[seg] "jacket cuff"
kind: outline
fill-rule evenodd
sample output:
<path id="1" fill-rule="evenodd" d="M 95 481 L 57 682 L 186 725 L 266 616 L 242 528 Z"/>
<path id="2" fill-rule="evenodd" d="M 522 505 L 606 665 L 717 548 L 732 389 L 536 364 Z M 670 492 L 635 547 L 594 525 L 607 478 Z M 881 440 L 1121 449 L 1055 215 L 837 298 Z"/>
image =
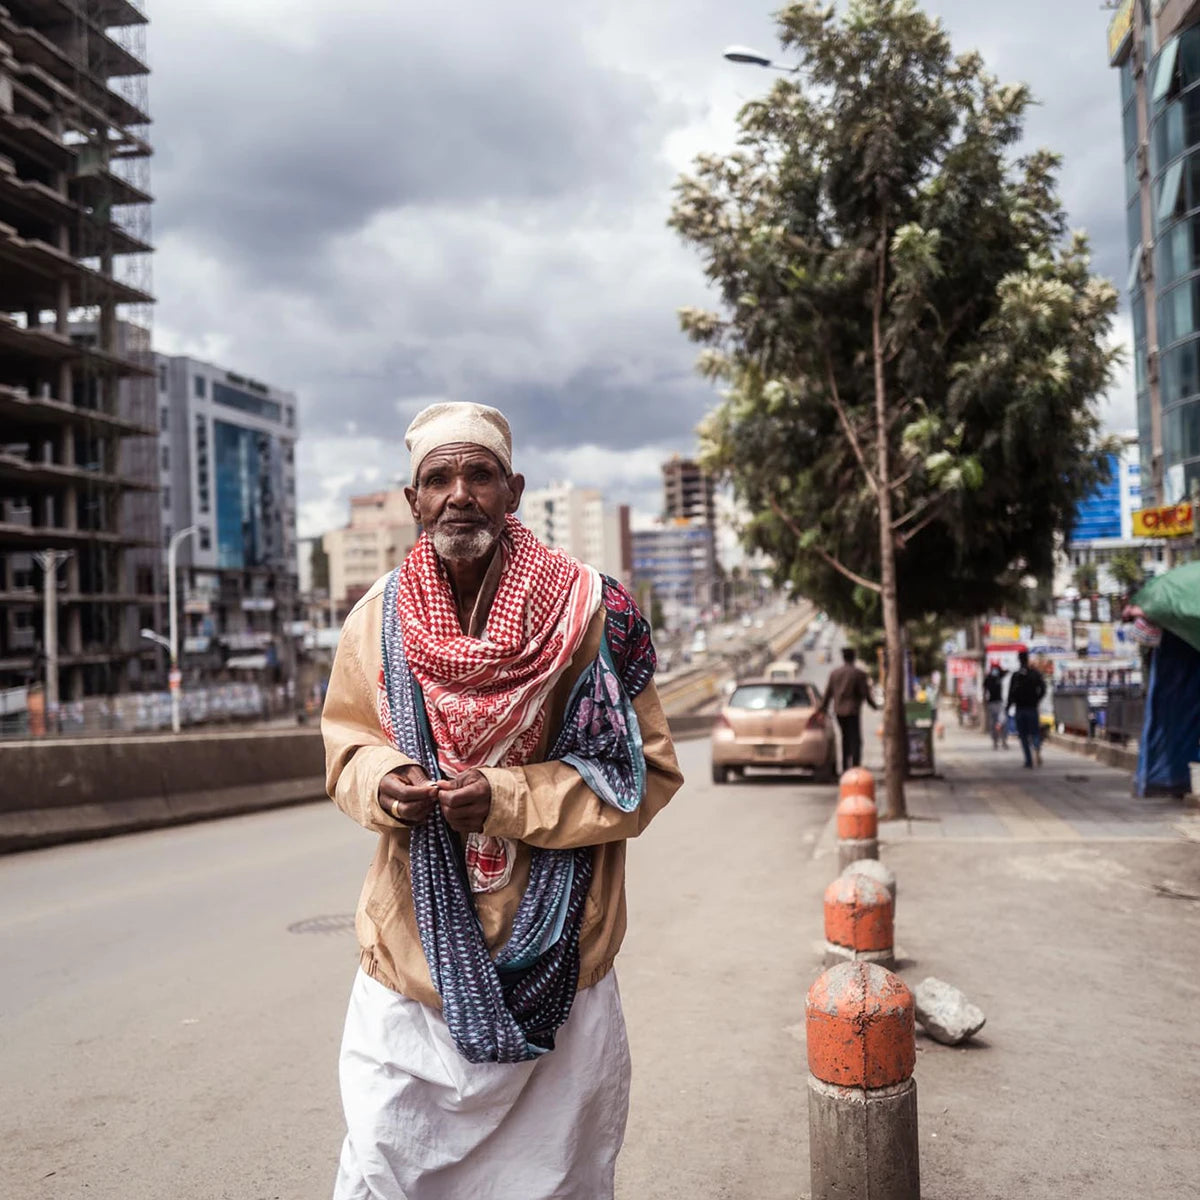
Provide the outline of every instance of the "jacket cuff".
<path id="1" fill-rule="evenodd" d="M 407 828 L 389 814 L 379 803 L 379 787 L 384 777 L 398 768 L 414 764 L 414 760 L 391 747 L 379 746 L 358 752 L 368 756 L 363 768 L 363 776 L 365 799 L 375 821 L 380 825 L 396 828 Z"/>
<path id="2" fill-rule="evenodd" d="M 481 774 L 487 779 L 491 788 L 491 806 L 482 831 L 484 835 L 519 840 L 523 837 L 525 822 L 524 783 L 523 774 L 519 768 L 486 768 L 480 768 Z"/>

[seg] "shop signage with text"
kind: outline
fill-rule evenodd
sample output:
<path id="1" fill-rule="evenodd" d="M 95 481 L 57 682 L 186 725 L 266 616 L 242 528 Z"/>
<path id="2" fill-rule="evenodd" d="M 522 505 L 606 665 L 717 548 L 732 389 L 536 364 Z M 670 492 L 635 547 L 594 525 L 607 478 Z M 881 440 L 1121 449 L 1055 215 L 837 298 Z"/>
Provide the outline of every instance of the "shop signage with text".
<path id="1" fill-rule="evenodd" d="M 1194 515 L 1192 503 L 1184 502 L 1177 505 L 1137 510 L 1132 513 L 1134 537 L 1165 538 L 1188 536 L 1194 532 Z"/>

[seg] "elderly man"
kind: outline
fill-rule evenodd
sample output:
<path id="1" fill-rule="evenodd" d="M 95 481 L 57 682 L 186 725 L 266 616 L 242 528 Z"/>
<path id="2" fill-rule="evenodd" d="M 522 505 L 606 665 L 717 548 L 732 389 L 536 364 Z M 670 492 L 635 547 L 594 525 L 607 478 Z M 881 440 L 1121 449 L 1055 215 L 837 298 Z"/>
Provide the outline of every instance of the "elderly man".
<path id="1" fill-rule="evenodd" d="M 361 954 L 343 1036 L 340 1077 L 347 1127 L 334 1200 L 597 1200 L 610 1196 L 628 1107 L 629 1055 L 613 964 L 625 931 L 624 841 L 639 834 L 683 782 L 652 680 L 655 662 L 648 626 L 621 585 L 559 551 L 548 550 L 515 518 L 525 481 L 512 471 L 510 427 L 499 411 L 476 404 L 436 404 L 416 416 L 407 433 L 413 480 L 405 492 L 423 535 L 402 565 L 374 586 L 347 616 L 323 711 L 329 793 L 341 809 L 380 837 L 355 916 Z"/>

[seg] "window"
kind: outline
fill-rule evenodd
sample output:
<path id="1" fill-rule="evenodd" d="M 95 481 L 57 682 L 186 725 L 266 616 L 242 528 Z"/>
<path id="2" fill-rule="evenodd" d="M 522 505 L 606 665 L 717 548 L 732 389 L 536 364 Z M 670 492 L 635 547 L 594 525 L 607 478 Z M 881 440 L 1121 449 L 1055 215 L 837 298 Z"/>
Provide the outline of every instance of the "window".
<path id="1" fill-rule="evenodd" d="M 1156 106 L 1176 93 L 1178 89 L 1178 76 L 1177 67 L 1180 38 L 1173 38 L 1163 49 L 1158 61 L 1153 84 L 1152 101 Z"/>
<path id="2" fill-rule="evenodd" d="M 203 414 L 197 414 L 195 422 L 196 465 L 197 500 L 200 514 L 208 514 L 210 509 L 208 442 L 208 420 Z"/>
<path id="3" fill-rule="evenodd" d="M 1182 213 L 1184 201 L 1183 188 L 1183 161 L 1172 163 L 1167 171 L 1160 188 L 1156 210 L 1158 220 L 1160 224 L 1165 224 Z"/>
<path id="4" fill-rule="evenodd" d="M 172 526 L 168 523 L 163 523 L 163 539 L 165 545 L 169 545 L 173 535 Z"/>
<path id="5" fill-rule="evenodd" d="M 199 531 L 199 539 L 200 549 L 206 551 L 211 550 L 211 535 L 208 527 L 201 527 Z"/>
<path id="6" fill-rule="evenodd" d="M 1156 272 L 1158 287 L 1165 288 L 1174 281 L 1200 268 L 1200 218 L 1192 217 L 1186 221 L 1175 224 L 1161 237 L 1157 250 Z"/>
<path id="7" fill-rule="evenodd" d="M 1163 418 L 1163 452 L 1165 462 L 1169 465 L 1191 458 L 1200 457 L 1200 402 L 1191 402 L 1165 412 Z"/>
<path id="8" fill-rule="evenodd" d="M 1197 332 L 1196 314 L 1200 311 L 1200 278 L 1194 278 L 1165 291 L 1159 300 L 1158 309 L 1159 326 L 1158 331 L 1159 344 L 1165 346 Z"/>
<path id="9" fill-rule="evenodd" d="M 282 405 L 219 382 L 214 384 L 213 393 L 214 402 L 246 412 L 278 423 L 282 417 Z"/>
<path id="10" fill-rule="evenodd" d="M 285 407 L 285 423 L 289 428 L 295 426 L 295 411 L 293 406 L 289 405 Z"/>
<path id="11" fill-rule="evenodd" d="M 1175 347 L 1161 356 L 1161 402 L 1164 407 L 1200 392 L 1200 360 L 1198 343 L 1194 340 Z"/>
<path id="12" fill-rule="evenodd" d="M 166 432 L 169 427 L 169 406 L 163 405 L 160 409 L 160 431 Z"/>
<path id="13" fill-rule="evenodd" d="M 1140 191 L 1133 199 L 1127 209 L 1127 244 L 1132 247 L 1142 240 L 1142 218 Z"/>
<path id="14" fill-rule="evenodd" d="M 197 398 L 205 398 L 207 394 L 207 381 L 205 377 L 197 374 L 194 378 L 194 393 Z"/>
<path id="15" fill-rule="evenodd" d="M 162 506 L 164 510 L 169 510 L 171 506 L 171 491 L 169 486 L 164 486 L 162 490 Z"/>
<path id="16" fill-rule="evenodd" d="M 166 363 L 160 363 L 158 366 L 158 371 L 159 391 L 164 392 L 168 391 L 168 368 Z"/>
<path id="17" fill-rule="evenodd" d="M 163 471 L 168 471 L 170 468 L 170 461 L 169 446 L 165 444 L 161 446 L 161 467 Z"/>

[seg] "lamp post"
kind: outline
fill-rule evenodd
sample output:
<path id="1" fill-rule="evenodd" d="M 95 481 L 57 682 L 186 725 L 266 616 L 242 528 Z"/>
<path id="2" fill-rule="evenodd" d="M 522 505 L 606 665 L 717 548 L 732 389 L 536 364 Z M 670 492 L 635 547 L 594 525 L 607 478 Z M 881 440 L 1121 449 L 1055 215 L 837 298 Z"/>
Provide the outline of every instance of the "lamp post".
<path id="1" fill-rule="evenodd" d="M 169 618 L 169 643 L 170 665 L 169 686 L 171 697 L 172 729 L 175 734 L 180 732 L 180 709 L 181 675 L 178 666 L 178 637 L 176 560 L 177 550 L 183 540 L 199 532 L 199 526 L 192 525 L 177 532 L 170 540 L 167 555 Z"/>
<path id="2" fill-rule="evenodd" d="M 788 66 L 776 63 L 768 56 L 748 47 L 738 45 L 734 45 L 726 48 L 722 56 L 727 60 L 738 64 L 753 65 L 786 73 L 797 73 L 800 69 L 799 65 Z"/>

